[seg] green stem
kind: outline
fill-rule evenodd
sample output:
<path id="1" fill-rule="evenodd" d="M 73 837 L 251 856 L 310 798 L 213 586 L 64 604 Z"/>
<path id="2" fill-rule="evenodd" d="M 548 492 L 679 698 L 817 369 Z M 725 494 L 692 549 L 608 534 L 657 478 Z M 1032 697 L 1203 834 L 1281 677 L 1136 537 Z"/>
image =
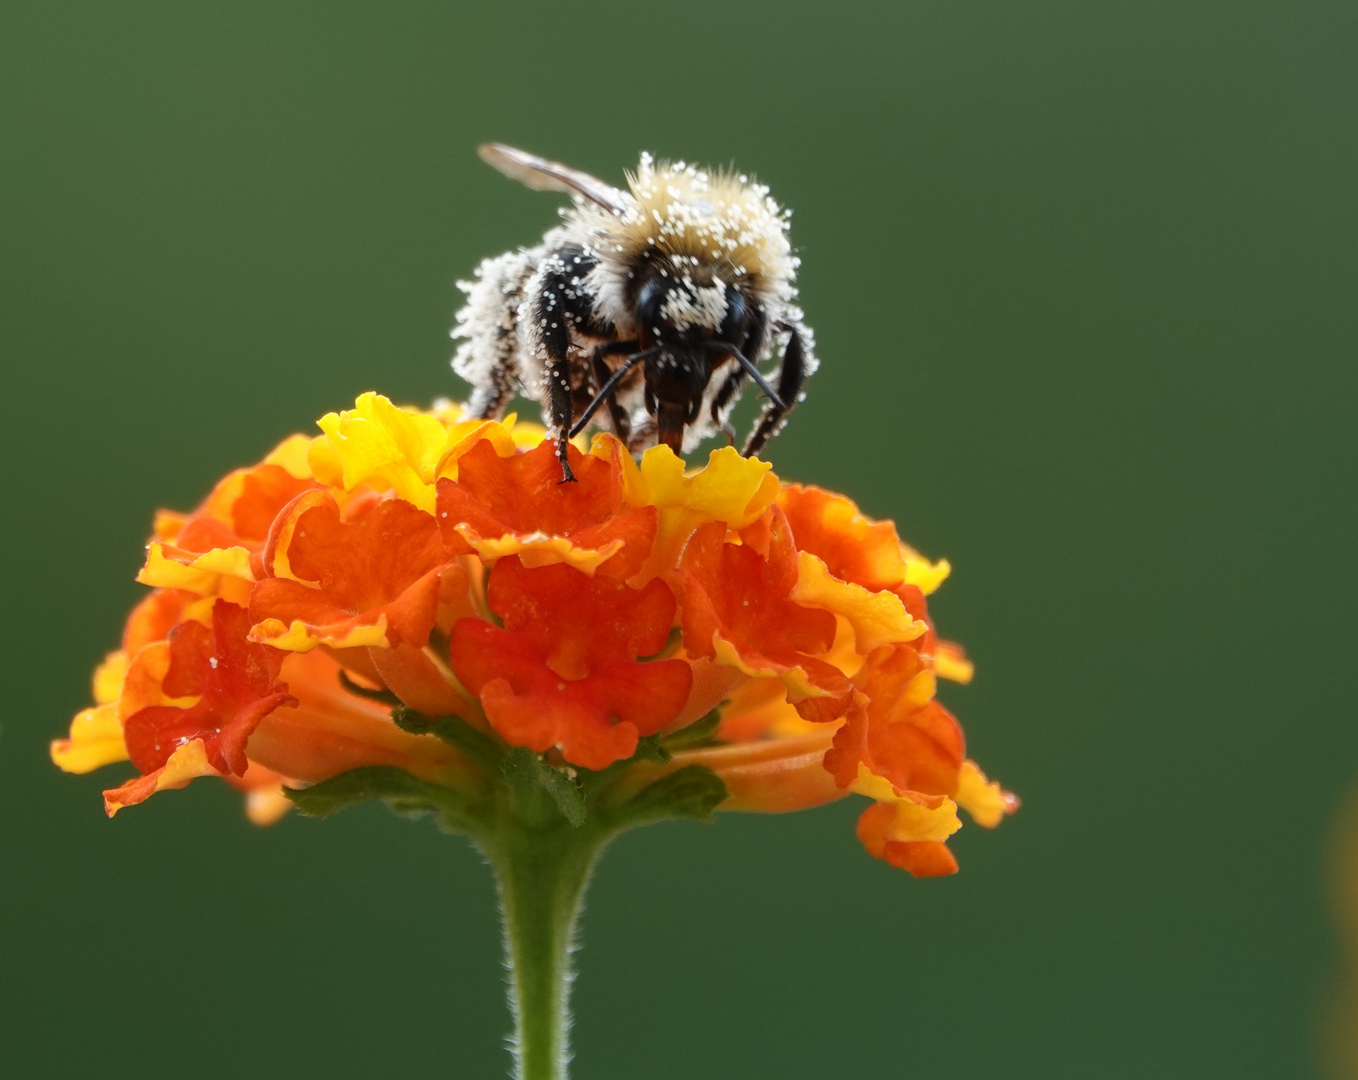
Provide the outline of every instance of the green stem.
<path id="1" fill-rule="evenodd" d="M 596 858 L 607 841 L 607 834 L 595 829 L 563 827 L 536 830 L 516 821 L 505 823 L 481 841 L 497 878 L 510 974 L 509 999 L 515 1027 L 512 1043 L 516 1080 L 567 1080 L 569 1056 L 569 995 L 572 978 L 570 959 L 584 892 Z"/>

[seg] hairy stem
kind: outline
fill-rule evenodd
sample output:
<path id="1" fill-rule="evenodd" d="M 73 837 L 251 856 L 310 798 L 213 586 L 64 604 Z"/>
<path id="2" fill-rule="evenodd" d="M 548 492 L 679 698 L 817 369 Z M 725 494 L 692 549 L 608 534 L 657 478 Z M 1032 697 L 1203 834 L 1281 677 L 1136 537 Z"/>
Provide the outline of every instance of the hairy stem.
<path id="1" fill-rule="evenodd" d="M 515 1065 L 514 1080 L 567 1080 L 569 1059 L 569 996 L 573 975 L 570 960 L 585 889 L 596 859 L 608 837 L 597 830 L 561 827 L 538 830 L 510 821 L 481 841 L 494 870 L 498 886 L 509 970 L 509 1002 L 515 1023 L 511 1044 Z"/>

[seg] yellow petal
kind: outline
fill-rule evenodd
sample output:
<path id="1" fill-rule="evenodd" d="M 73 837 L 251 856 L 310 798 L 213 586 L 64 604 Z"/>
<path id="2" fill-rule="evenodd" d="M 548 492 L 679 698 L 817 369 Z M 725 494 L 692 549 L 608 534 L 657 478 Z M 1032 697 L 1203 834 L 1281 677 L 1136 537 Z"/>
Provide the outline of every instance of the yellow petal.
<path id="1" fill-rule="evenodd" d="M 951 572 L 950 563 L 945 559 L 933 563 L 903 543 L 900 550 L 905 564 L 905 582 L 918 587 L 926 597 L 936 591 Z"/>
<path id="2" fill-rule="evenodd" d="M 108 764 L 126 760 L 128 756 L 116 705 L 111 703 L 83 710 L 75 716 L 71 724 L 69 738 L 54 740 L 50 746 L 51 759 L 60 768 L 68 773 L 83 774 Z"/>
<path id="3" fill-rule="evenodd" d="M 295 433 L 287 438 L 265 457 L 264 463 L 280 466 L 296 479 L 307 479 L 313 477 L 308 462 L 308 455 L 312 444 L 323 437 L 311 437 Z"/>
<path id="4" fill-rule="evenodd" d="M 455 530 L 473 547 L 483 563 L 490 565 L 499 559 L 511 555 L 519 555 L 524 568 L 534 568 L 563 562 L 592 577 L 598 566 L 615 554 L 625 545 L 622 539 L 614 539 L 598 549 L 577 546 L 567 537 L 539 533 L 525 534 L 506 534 L 500 537 L 482 538 L 469 527 L 459 524 Z"/>
<path id="5" fill-rule="evenodd" d="M 651 557 L 631 582 L 638 586 L 676 563 L 684 545 L 697 526 L 718 519 L 734 529 L 744 528 L 762 515 L 775 499 L 781 485 L 768 462 L 741 456 L 732 446 L 713 450 L 705 467 L 686 473 L 684 462 L 663 444 L 647 449 L 638 465 L 615 438 L 596 438 L 591 452 L 599 456 L 613 456 L 622 468 L 624 497 L 630 507 L 653 505 L 660 511 L 657 535 Z"/>
<path id="6" fill-rule="evenodd" d="M 790 594 L 790 599 L 803 606 L 828 610 L 845 618 L 853 628 L 859 652 L 864 655 L 881 645 L 914 640 L 926 632 L 927 624 L 911 616 L 900 599 L 892 592 L 874 592 L 854 583 L 846 582 L 832 576 L 822 560 L 809 552 L 798 552 L 798 579 Z"/>
<path id="7" fill-rule="evenodd" d="M 661 444 L 646 450 L 637 471 L 644 495 L 641 504 L 654 505 L 663 510 L 671 508 L 693 511 L 705 521 L 722 520 L 735 530 L 751 524 L 772 504 L 780 485 L 769 464 L 756 458 L 743 457 L 732 447 L 722 447 L 711 452 L 706 467 L 687 473 L 685 464 L 668 446 Z"/>
<path id="8" fill-rule="evenodd" d="M 433 484 L 436 468 L 448 444 L 448 431 L 438 418 L 415 410 L 402 409 L 383 396 L 370 392 L 359 395 L 353 410 L 327 414 L 318 421 L 326 441 L 313 445 L 307 456 L 310 469 L 321 481 L 342 487 L 347 492 L 365 483 L 378 491 L 388 491 L 432 514 L 435 503 Z"/>
<path id="9" fill-rule="evenodd" d="M 546 428 L 538 423 L 520 421 L 517 413 L 510 412 L 500 419 L 497 424 L 509 433 L 515 446 L 523 450 L 532 449 L 541 443 L 547 434 Z M 487 421 L 465 416 L 461 405 L 446 398 L 435 399 L 430 408 L 430 412 L 450 428 L 451 440 L 461 437 L 459 432 Z"/>
<path id="10" fill-rule="evenodd" d="M 155 511 L 153 521 L 153 538 L 166 543 L 173 543 L 180 533 L 187 522 L 189 516 L 173 511 L 162 509 Z"/>
<path id="11" fill-rule="evenodd" d="M 129 663 L 126 653 L 120 649 L 107 654 L 104 661 L 96 668 L 93 678 L 93 694 L 96 704 L 101 705 L 115 703 L 121 694 Z"/>
<path id="12" fill-rule="evenodd" d="M 935 673 L 927 669 L 920 672 L 910 679 L 901 698 L 901 704 L 911 709 L 920 707 L 933 699 L 937 692 L 937 681 Z"/>
<path id="13" fill-rule="evenodd" d="M 968 760 L 962 764 L 955 799 L 979 825 L 989 828 L 997 826 L 1007 814 L 1013 813 L 1019 806 L 1017 796 L 1003 790 L 997 782 L 988 781 L 983 772 L 972 761 Z"/>
<path id="14" fill-rule="evenodd" d="M 461 404 L 445 397 L 441 397 L 432 401 L 429 412 L 446 425 L 451 425 L 463 419 L 463 408 Z M 515 413 L 506 418 L 506 422 L 513 418 Z"/>
<path id="15" fill-rule="evenodd" d="M 957 814 L 957 805 L 945 796 L 936 807 L 909 799 L 901 799 L 894 803 L 895 816 L 886 833 L 888 840 L 904 842 L 931 841 L 944 842 L 962 827 Z"/>
<path id="16" fill-rule="evenodd" d="M 511 432 L 516 446 L 522 450 L 531 450 L 540 444 L 547 436 L 547 429 L 540 424 L 528 422 L 519 422 L 515 414 L 510 414 L 500 423 Z M 579 449 L 584 449 L 582 437 L 571 441 L 576 444 Z"/>
<path id="17" fill-rule="evenodd" d="M 482 441 L 490 441 L 498 457 L 509 457 L 515 453 L 517 444 L 511 432 L 502 423 L 486 420 L 476 420 L 457 424 L 448 432 L 447 447 L 436 464 L 434 476 L 457 480 L 459 462 L 462 457 Z"/>
<path id="18" fill-rule="evenodd" d="M 334 648 L 390 647 L 387 635 L 387 617 L 383 612 L 375 623 L 354 625 L 342 634 L 328 634 L 299 620 L 293 620 L 289 626 L 275 618 L 266 619 L 254 625 L 249 634 L 250 641 L 269 645 L 284 650 L 304 653 L 322 645 Z"/>
<path id="19" fill-rule="evenodd" d="M 936 646 L 934 658 L 934 670 L 939 677 L 963 684 L 969 683 L 974 676 L 974 666 L 959 646 L 951 642 L 939 640 Z"/>
<path id="20" fill-rule="evenodd" d="M 735 669 L 746 675 L 757 678 L 775 678 L 780 680 L 787 689 L 787 701 L 794 703 L 808 699 L 830 696 L 830 692 L 815 685 L 801 666 L 786 668 L 780 666 L 760 667 L 747 661 L 733 643 L 724 638 L 718 631 L 714 631 L 712 640 L 715 662 Z"/>
<path id="21" fill-rule="evenodd" d="M 871 773 L 865 765 L 860 762 L 858 776 L 850 786 L 851 790 L 893 807 L 894 818 L 886 833 L 887 840 L 903 842 L 930 841 L 943 842 L 962 827 L 956 812 L 958 804 L 943 796 L 929 796 L 916 793 L 900 793 L 884 778 Z"/>
<path id="22" fill-rule="evenodd" d="M 116 708 L 120 723 L 124 723 L 134 714 L 144 708 L 163 705 L 178 708 L 191 708 L 199 699 L 199 695 L 191 695 L 180 698 L 170 698 L 163 692 L 163 683 L 171 663 L 170 644 L 166 641 L 157 641 L 144 646 L 130 662 L 121 693 L 115 703 L 109 703 Z"/>
<path id="23" fill-rule="evenodd" d="M 312 442 L 307 451 L 307 465 L 309 470 L 318 481 L 330 487 L 342 489 L 344 481 L 344 469 L 340 458 L 325 435 L 320 435 Z"/>
<path id="24" fill-rule="evenodd" d="M 234 578 L 248 583 L 253 581 L 248 548 L 240 547 L 213 549 L 200 555 L 172 557 L 170 553 L 178 551 L 154 540 L 148 545 L 146 563 L 135 579 L 140 583 L 157 588 L 171 588 L 185 590 L 201 596 L 215 596 L 223 591 L 223 578 Z"/>

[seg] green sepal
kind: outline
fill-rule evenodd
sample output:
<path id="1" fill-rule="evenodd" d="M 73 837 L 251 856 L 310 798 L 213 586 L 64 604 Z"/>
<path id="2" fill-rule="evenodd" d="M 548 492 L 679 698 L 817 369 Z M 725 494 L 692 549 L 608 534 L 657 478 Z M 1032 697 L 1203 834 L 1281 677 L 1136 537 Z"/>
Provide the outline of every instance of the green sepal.
<path id="1" fill-rule="evenodd" d="M 647 761 L 659 764 L 667 764 L 671 756 L 660 735 L 654 734 L 639 738 L 636 751 L 624 764 L 629 764 L 639 761 Z"/>
<path id="2" fill-rule="evenodd" d="M 584 823 L 586 815 L 585 799 L 574 777 L 544 761 L 538 753 L 519 747 L 510 749 L 503 759 L 503 773 L 518 812 L 526 819 L 543 823 L 552 816 L 549 808 L 554 807 L 571 825 L 578 828 Z M 550 802 L 550 807 L 543 799 L 544 794 Z"/>
<path id="3" fill-rule="evenodd" d="M 610 816 L 622 827 L 626 828 L 676 818 L 688 818 L 708 822 L 713 821 L 713 811 L 730 795 L 725 782 L 712 770 L 706 766 L 694 764 L 686 766 L 664 775 L 643 788 L 624 803 L 612 809 Z"/>
<path id="4" fill-rule="evenodd" d="M 699 719 L 663 739 L 662 748 L 670 753 L 719 743 L 714 737 L 721 720 L 720 709 L 715 708 Z"/>
<path id="5" fill-rule="evenodd" d="M 403 705 L 399 705 L 392 709 L 391 716 L 397 727 L 411 734 L 435 736 L 453 746 L 489 775 L 493 776 L 498 769 L 505 751 L 503 745 L 491 736 L 475 728 L 457 716 L 429 717 Z"/>
<path id="6" fill-rule="evenodd" d="M 463 831 L 468 819 L 469 802 L 460 792 L 422 780 L 394 766 L 375 765 L 355 768 L 302 789 L 284 789 L 287 796 L 302 813 L 308 816 L 322 818 L 363 802 L 379 798 L 398 814 L 414 817 L 435 813 L 441 826 L 451 831 Z"/>
<path id="7" fill-rule="evenodd" d="M 671 756 L 662 743 L 661 737 L 657 734 L 643 737 L 638 740 L 637 748 L 630 757 L 613 763 L 601 770 L 579 769 L 578 774 L 579 785 L 584 796 L 587 800 L 593 799 L 597 793 L 604 790 L 632 765 L 640 761 L 646 761 L 662 765 L 670 761 Z"/>

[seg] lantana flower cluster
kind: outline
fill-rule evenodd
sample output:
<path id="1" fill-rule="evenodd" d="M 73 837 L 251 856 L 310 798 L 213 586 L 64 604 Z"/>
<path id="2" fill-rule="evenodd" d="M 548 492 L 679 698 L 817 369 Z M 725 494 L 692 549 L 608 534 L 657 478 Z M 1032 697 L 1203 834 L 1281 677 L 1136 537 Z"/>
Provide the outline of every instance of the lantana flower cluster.
<path id="1" fill-rule="evenodd" d="M 227 475 L 192 514 L 159 513 L 138 580 L 154 590 L 129 614 L 121 644 L 95 671 L 94 706 L 80 713 L 51 751 L 58 766 L 77 773 L 128 759 L 139 775 L 104 793 L 109 815 L 200 776 L 217 776 L 245 791 L 252 820 L 272 822 L 291 805 L 286 794 L 364 766 L 391 766 L 448 789 L 480 782 L 475 762 L 446 741 L 393 722 L 393 703 L 426 717 L 456 717 L 502 745 L 528 749 L 568 777 L 632 761 L 642 739 L 693 731 L 664 762 L 633 765 L 652 774 L 695 764 L 710 768 L 726 785 L 721 809 L 790 812 L 854 793 L 870 799 L 857 831 L 870 853 L 918 876 L 948 874 L 958 867 L 945 842 L 960 826 L 959 805 L 980 825 L 995 826 L 1017 803 L 966 757 L 961 726 L 935 696 L 938 677 L 967 681 L 972 669 L 959 648 L 936 637 L 925 602 L 949 572 L 902 543 L 890 523 L 870 521 L 846 498 L 814 487 L 781 483 L 768 464 L 723 447 L 692 472 L 664 445 L 635 460 L 607 433 L 568 453 L 577 482 L 562 484 L 555 444 L 535 425 L 465 419 L 453 405 L 422 412 L 364 393 L 351 410 L 324 416 L 319 437 L 291 436 L 258 464 Z"/>

